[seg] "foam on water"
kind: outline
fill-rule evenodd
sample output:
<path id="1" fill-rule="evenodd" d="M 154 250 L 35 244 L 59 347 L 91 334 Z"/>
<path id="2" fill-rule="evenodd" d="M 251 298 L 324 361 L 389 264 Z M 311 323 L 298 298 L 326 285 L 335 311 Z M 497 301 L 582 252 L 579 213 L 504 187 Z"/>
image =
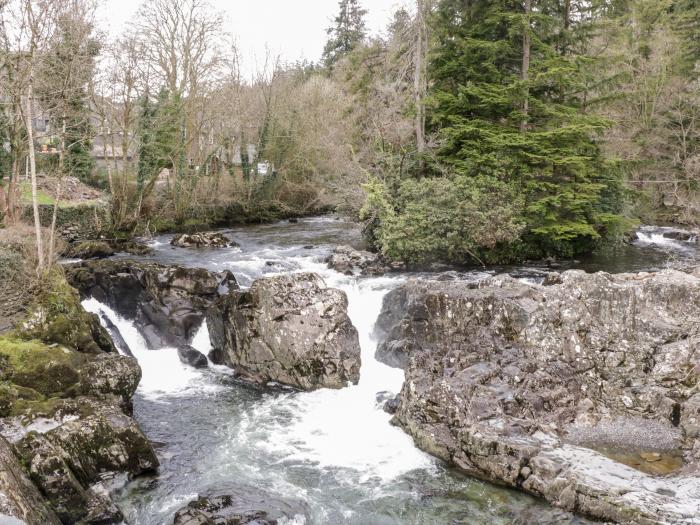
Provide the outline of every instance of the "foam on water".
<path id="1" fill-rule="evenodd" d="M 238 430 L 236 440 L 256 439 L 251 429 L 267 426 L 276 439 L 261 442 L 256 445 L 266 453 L 279 456 L 285 461 L 294 460 L 312 463 L 325 468 L 333 467 L 353 469 L 361 473 L 360 481 L 375 477 L 387 481 L 416 469 L 432 469 L 435 464 L 433 459 L 416 448 L 408 435 L 390 424 L 390 416 L 381 409 L 376 400 L 376 393 L 384 391 L 398 393 L 404 381 L 403 370 L 388 367 L 374 358 L 376 344 L 370 336 L 388 285 L 395 284 L 397 280 L 383 278 L 358 282 L 353 279 L 341 286 L 348 294 L 349 304 L 348 313 L 359 333 L 362 352 L 361 378 L 359 384 L 339 390 L 323 390 L 270 397 L 254 409 L 250 417 Z M 283 421 L 279 429 L 269 428 L 270 421 L 274 427 L 280 423 L 280 418 L 273 417 L 284 407 L 292 413 L 291 421 Z"/>
<path id="2" fill-rule="evenodd" d="M 176 348 L 165 348 L 158 350 L 149 350 L 144 340 L 132 322 L 121 317 L 109 307 L 94 299 L 86 299 L 82 304 L 87 311 L 98 314 L 103 311 L 119 330 L 137 360 L 142 370 L 142 377 L 139 387 L 139 392 L 146 397 L 155 398 L 166 396 L 172 396 L 193 391 L 211 390 L 219 387 L 205 376 L 203 372 L 183 364 L 180 360 Z M 193 346 L 201 351 L 207 352 L 210 348 L 206 326 L 199 331 L 193 342 Z"/>

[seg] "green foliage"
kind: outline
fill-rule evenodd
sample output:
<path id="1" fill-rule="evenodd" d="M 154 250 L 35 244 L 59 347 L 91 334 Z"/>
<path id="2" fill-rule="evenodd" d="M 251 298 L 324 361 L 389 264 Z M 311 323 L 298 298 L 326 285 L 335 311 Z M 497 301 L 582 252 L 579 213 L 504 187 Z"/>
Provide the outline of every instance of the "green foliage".
<path id="1" fill-rule="evenodd" d="M 366 36 L 366 29 L 365 18 L 367 11 L 360 6 L 359 0 L 339 0 L 339 12 L 334 21 L 334 25 L 327 30 L 329 38 L 325 46 L 322 58 L 323 64 L 331 70 L 337 61 L 345 56 L 362 43 Z"/>
<path id="2" fill-rule="evenodd" d="M 377 227 L 372 233 L 379 242 L 377 247 L 385 256 L 415 264 L 443 261 L 455 263 L 478 262 L 490 263 L 518 259 L 524 247 L 518 241 L 525 225 L 519 215 L 525 204 L 516 187 L 485 177 L 472 177 L 458 176 L 453 178 L 433 178 L 402 181 L 394 198 L 390 197 L 385 185 L 377 181 L 369 183 L 366 187 L 368 199 L 363 212 L 364 218 L 374 220 Z"/>
<path id="3" fill-rule="evenodd" d="M 610 122 L 585 112 L 580 95 L 584 87 L 584 72 L 592 60 L 570 51 L 577 36 L 556 2 L 534 1 L 530 15 L 524 12 L 522 2 L 509 0 L 463 2 L 459 0 L 442 0 L 435 11 L 433 23 L 433 50 L 430 63 L 429 130 L 438 138 L 433 179 L 401 182 L 398 191 L 382 196 L 389 203 L 380 216 L 379 237 L 382 250 L 391 257 L 418 261 L 435 257 L 456 262 L 476 256 L 490 261 L 527 255 L 569 255 L 589 251 L 604 239 L 614 236 L 629 223 L 620 215 L 620 169 L 602 157 L 599 141 Z M 530 52 L 528 76 L 522 72 L 524 51 Z M 370 189 L 370 208 L 376 204 L 377 190 Z M 532 46 L 524 48 L 524 31 L 528 32 Z"/>

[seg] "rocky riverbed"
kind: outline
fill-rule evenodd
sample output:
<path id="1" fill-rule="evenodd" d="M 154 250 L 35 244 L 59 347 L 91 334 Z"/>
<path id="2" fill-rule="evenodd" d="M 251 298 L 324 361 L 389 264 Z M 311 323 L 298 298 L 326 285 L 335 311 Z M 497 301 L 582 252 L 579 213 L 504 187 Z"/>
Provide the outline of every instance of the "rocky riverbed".
<path id="1" fill-rule="evenodd" d="M 173 246 L 169 235 L 156 240 L 142 253 L 81 262 L 66 268 L 67 278 L 81 293 L 59 286 L 69 310 L 32 310 L 20 332 L 2 338 L 11 388 L 6 389 L 0 460 L 7 475 L 0 475 L 0 513 L 31 523 L 74 523 L 205 524 L 228 519 L 240 523 L 586 523 L 585 516 L 623 523 L 698 523 L 697 452 L 697 313 L 700 278 L 690 270 L 660 270 L 670 262 L 678 267 L 694 267 L 694 236 L 646 230 L 616 258 L 561 264 L 654 271 L 619 275 L 551 271 L 561 263 L 523 268 L 408 274 L 363 251 L 352 225 L 323 218 L 222 232 L 240 245 L 202 248 Z M 29 352 L 47 357 L 29 368 L 21 356 Z"/>

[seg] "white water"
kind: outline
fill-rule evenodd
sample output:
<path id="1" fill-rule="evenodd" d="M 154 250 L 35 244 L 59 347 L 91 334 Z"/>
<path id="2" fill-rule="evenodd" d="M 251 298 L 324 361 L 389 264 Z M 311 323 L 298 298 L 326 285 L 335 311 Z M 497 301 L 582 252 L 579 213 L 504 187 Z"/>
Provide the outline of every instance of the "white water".
<path id="1" fill-rule="evenodd" d="M 103 311 L 119 330 L 134 356 L 139 362 L 142 372 L 142 377 L 139 387 L 139 392 L 145 397 L 153 399 L 196 391 L 213 390 L 221 387 L 207 380 L 203 372 L 183 364 L 180 360 L 176 348 L 165 348 L 158 350 L 149 350 L 144 340 L 132 322 L 121 317 L 110 308 L 94 299 L 83 300 L 83 306 L 87 311 L 98 314 Z M 205 326 L 200 331 L 193 342 L 193 346 L 201 351 L 206 352 L 211 348 Z"/>
<path id="2" fill-rule="evenodd" d="M 376 345 L 371 336 L 385 293 L 400 282 L 397 278 L 378 278 L 359 281 L 330 270 L 324 264 L 302 257 L 292 259 L 302 271 L 315 271 L 323 275 L 329 285 L 343 289 L 348 296 L 348 314 L 359 333 L 362 355 L 361 379 L 358 385 L 351 385 L 341 390 L 320 390 L 313 392 L 294 392 L 268 395 L 249 412 L 230 438 L 237 448 L 244 446 L 251 447 L 265 454 L 289 460 L 312 464 L 322 468 L 333 467 L 356 470 L 361 481 L 373 478 L 388 481 L 416 469 L 435 469 L 435 461 L 414 446 L 412 438 L 389 423 L 391 416 L 384 412 L 376 400 L 377 393 L 387 391 L 397 395 L 402 386 L 405 377 L 402 370 L 389 367 L 377 361 L 374 356 Z M 91 298 L 82 303 L 87 310 L 96 313 L 104 312 L 118 328 L 142 368 L 143 376 L 138 393 L 152 400 L 169 398 L 226 388 L 213 380 L 211 372 L 197 370 L 181 363 L 175 349 L 149 350 L 132 322 L 121 318 L 110 308 Z M 205 324 L 194 338 L 192 346 L 206 354 L 211 348 L 208 331 Z M 260 440 L 259 431 L 263 427 L 276 439 Z M 282 421 L 273 415 L 285 411 L 291 414 L 291 420 Z M 212 367 L 220 374 L 223 367 Z"/>

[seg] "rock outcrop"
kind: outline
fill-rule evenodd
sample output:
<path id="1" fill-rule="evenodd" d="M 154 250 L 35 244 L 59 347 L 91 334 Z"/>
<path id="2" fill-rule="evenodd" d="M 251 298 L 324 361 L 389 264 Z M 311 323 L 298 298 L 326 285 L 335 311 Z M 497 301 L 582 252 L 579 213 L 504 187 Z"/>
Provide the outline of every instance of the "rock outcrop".
<path id="1" fill-rule="evenodd" d="M 234 291 L 214 303 L 207 313 L 207 321 L 213 348 L 223 352 L 224 362 L 235 369 L 239 376 L 257 383 L 276 382 L 306 390 L 321 388 L 340 388 L 359 381 L 360 351 L 358 335 L 347 314 L 347 298 L 343 291 L 328 288 L 318 275 L 306 273 L 280 276 L 257 280 L 248 291 Z"/>
<path id="2" fill-rule="evenodd" d="M 100 325 L 98 317 L 85 311 L 80 303 L 78 293 L 68 285 L 59 270 L 54 270 L 42 280 L 40 291 L 27 309 L 29 314 L 13 331 L 0 336 L 0 484 L 0 522 L 36 524 L 106 524 L 123 522 L 121 513 L 104 490 L 95 488 L 107 476 L 115 474 L 138 475 L 158 468 L 158 461 L 151 445 L 131 417 L 132 399 L 141 378 L 141 370 L 136 359 L 118 354 L 108 334 Z"/>
<path id="3" fill-rule="evenodd" d="M 40 492 L 33 484 L 22 467 L 19 459 L 15 454 L 13 447 L 0 435 L 0 523 L 23 523 L 27 525 L 60 525 L 61 522 L 56 514 L 49 508 Z M 10 521 L 11 518 L 18 521 Z"/>
<path id="4" fill-rule="evenodd" d="M 70 420 L 45 433 L 30 432 L 16 444 L 16 448 L 31 476 L 63 523 L 118 523 L 122 517 L 120 512 L 108 497 L 91 489 L 91 484 L 98 482 L 105 473 L 121 472 L 136 475 L 155 470 L 159 464 L 152 447 L 134 421 L 116 408 L 87 399 L 79 399 L 71 406 L 81 414 L 78 419 Z M 64 413 L 70 410 L 71 404 L 66 404 L 63 409 Z"/>
<path id="5" fill-rule="evenodd" d="M 577 271 L 565 272 L 549 286 L 534 285 L 501 275 L 475 283 L 410 281 L 387 298 L 388 304 L 378 322 L 377 333 L 387 341 L 407 350 L 406 378 L 394 421 L 412 435 L 419 447 L 478 478 L 518 488 L 544 498 L 562 508 L 604 520 L 626 523 L 697 523 L 700 512 L 700 441 L 700 396 L 697 392 L 700 376 L 700 276 L 671 270 L 652 274 L 625 275 L 587 274 Z M 679 454 L 686 464 L 663 479 L 626 466 L 630 456 L 653 462 Z"/>
<path id="6" fill-rule="evenodd" d="M 241 487 L 236 491 L 221 495 L 202 496 L 177 512 L 175 516 L 173 525 L 211 525 L 215 524 L 248 525 L 275 525 L 282 522 L 296 523 L 300 522 L 305 523 L 308 518 L 308 511 L 302 503 L 289 502 L 273 496 L 266 494 L 258 489 Z"/>
<path id="7" fill-rule="evenodd" d="M 83 297 L 92 297 L 109 306 L 126 318 L 134 320 L 136 326 L 150 348 L 157 349 L 166 346 L 176 347 L 190 343 L 204 319 L 206 309 L 214 300 L 239 287 L 233 275 L 229 272 L 213 273 L 203 269 L 187 268 L 129 261 L 98 260 L 80 263 L 67 268 L 67 278 L 81 293 Z"/>
<path id="8" fill-rule="evenodd" d="M 229 238 L 221 233 L 215 232 L 203 232 L 205 233 L 182 234 L 175 236 L 171 241 L 172 246 L 184 248 L 214 248 L 239 247 L 239 244 Z"/>

